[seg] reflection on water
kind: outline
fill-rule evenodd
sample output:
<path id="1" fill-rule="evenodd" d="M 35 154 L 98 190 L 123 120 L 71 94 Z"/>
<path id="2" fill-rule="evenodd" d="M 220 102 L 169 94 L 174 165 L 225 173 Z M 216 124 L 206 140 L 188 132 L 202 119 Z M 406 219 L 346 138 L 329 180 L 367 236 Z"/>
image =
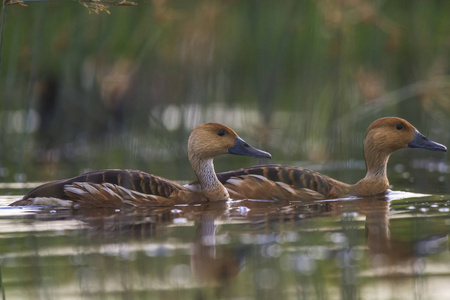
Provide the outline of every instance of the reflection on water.
<path id="1" fill-rule="evenodd" d="M 23 209 L 0 206 L 1 250 L 1 285 L 4 299 L 208 299 L 220 298 L 231 299 L 443 299 L 450 296 L 445 284 L 450 274 L 448 239 L 450 228 L 450 197 L 393 192 L 383 197 L 362 199 L 353 198 L 318 202 L 296 202 L 291 204 L 252 200 L 141 210 L 115 210 L 107 209 L 80 211 L 31 208 Z M 2 197 L 1 204 L 8 204 L 14 197 Z"/>

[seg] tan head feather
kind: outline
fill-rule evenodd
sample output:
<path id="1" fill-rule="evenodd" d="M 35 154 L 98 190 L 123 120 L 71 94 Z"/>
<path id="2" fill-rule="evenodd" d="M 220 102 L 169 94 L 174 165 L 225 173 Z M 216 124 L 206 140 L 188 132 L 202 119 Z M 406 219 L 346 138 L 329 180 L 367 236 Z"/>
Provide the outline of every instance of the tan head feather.
<path id="1" fill-rule="evenodd" d="M 203 123 L 194 128 L 189 138 L 188 145 L 188 153 L 196 155 L 206 159 L 228 153 L 228 149 L 233 147 L 236 143 L 236 138 L 238 135 L 230 128 L 224 125 L 216 123 Z"/>

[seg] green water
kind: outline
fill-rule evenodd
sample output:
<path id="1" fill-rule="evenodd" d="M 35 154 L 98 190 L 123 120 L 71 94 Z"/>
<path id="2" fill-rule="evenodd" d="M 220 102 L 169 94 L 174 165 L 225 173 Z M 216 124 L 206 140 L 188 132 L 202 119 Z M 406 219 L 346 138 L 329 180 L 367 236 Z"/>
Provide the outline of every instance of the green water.
<path id="1" fill-rule="evenodd" d="M 300 202 L 286 203 L 251 200 L 163 208 L 132 210 L 93 210 L 85 211 L 42 208 L 13 208 L 4 206 L 19 196 L 1 196 L 0 201 L 0 239 L 1 283 L 3 299 L 381 299 L 448 299 L 450 295 L 446 284 L 450 277 L 450 257 L 448 236 L 450 232 L 450 195 L 428 195 L 404 192 L 390 192 L 386 196 L 360 199 L 352 198 L 313 202 Z"/>

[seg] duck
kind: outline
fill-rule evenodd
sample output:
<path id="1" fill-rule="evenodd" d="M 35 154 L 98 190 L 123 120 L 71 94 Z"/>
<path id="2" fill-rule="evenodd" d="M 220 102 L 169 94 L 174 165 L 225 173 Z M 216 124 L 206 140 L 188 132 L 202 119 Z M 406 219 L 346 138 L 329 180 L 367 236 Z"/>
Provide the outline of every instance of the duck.
<path id="1" fill-rule="evenodd" d="M 198 183 L 195 187 L 185 186 L 170 180 L 138 170 L 107 169 L 85 173 L 76 177 L 48 182 L 31 190 L 20 200 L 14 202 L 9 206 L 44 206 L 72 208 L 108 208 L 155 206 L 165 206 L 186 203 L 225 200 L 230 198 L 228 191 L 218 179 L 214 169 L 213 159 L 223 154 L 230 154 L 241 155 L 259 158 L 271 158 L 270 153 L 258 149 L 251 146 L 241 138 L 230 127 L 217 123 L 203 123 L 194 128 L 189 137 L 187 150 L 190 163 L 198 179 Z"/>
<path id="2" fill-rule="evenodd" d="M 369 127 L 366 132 L 363 144 L 364 148 L 364 154 L 367 172 L 365 177 L 354 184 L 348 184 L 332 178 L 315 171 L 304 168 L 274 164 L 255 166 L 216 174 L 218 178 L 228 190 L 232 198 L 260 199 L 273 200 L 281 199 L 288 200 L 312 200 L 335 199 L 349 196 L 366 197 L 382 194 L 389 190 L 389 183 L 387 175 L 387 165 L 390 155 L 396 151 L 405 148 L 421 148 L 434 151 L 447 151 L 447 148 L 443 145 L 428 139 L 406 120 L 396 117 L 386 117 L 375 120 Z"/>

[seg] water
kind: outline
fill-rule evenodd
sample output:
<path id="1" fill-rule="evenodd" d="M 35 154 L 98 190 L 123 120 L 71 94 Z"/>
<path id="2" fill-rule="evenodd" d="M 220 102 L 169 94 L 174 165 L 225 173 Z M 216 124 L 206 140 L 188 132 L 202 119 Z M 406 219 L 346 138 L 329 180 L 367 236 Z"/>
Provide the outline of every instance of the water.
<path id="1" fill-rule="evenodd" d="M 18 196 L 1 196 L 0 201 L 1 278 L 3 299 L 345 299 L 450 299 L 450 293 L 446 284 L 450 275 L 450 258 L 448 236 L 450 229 L 450 195 L 430 195 L 402 192 L 391 192 L 384 197 L 359 199 L 351 198 L 313 202 L 280 203 L 254 200 L 225 202 L 203 205 L 180 205 L 176 207 L 139 210 L 121 210 L 107 209 L 78 211 L 43 208 L 12 208 L 5 206 Z"/>

